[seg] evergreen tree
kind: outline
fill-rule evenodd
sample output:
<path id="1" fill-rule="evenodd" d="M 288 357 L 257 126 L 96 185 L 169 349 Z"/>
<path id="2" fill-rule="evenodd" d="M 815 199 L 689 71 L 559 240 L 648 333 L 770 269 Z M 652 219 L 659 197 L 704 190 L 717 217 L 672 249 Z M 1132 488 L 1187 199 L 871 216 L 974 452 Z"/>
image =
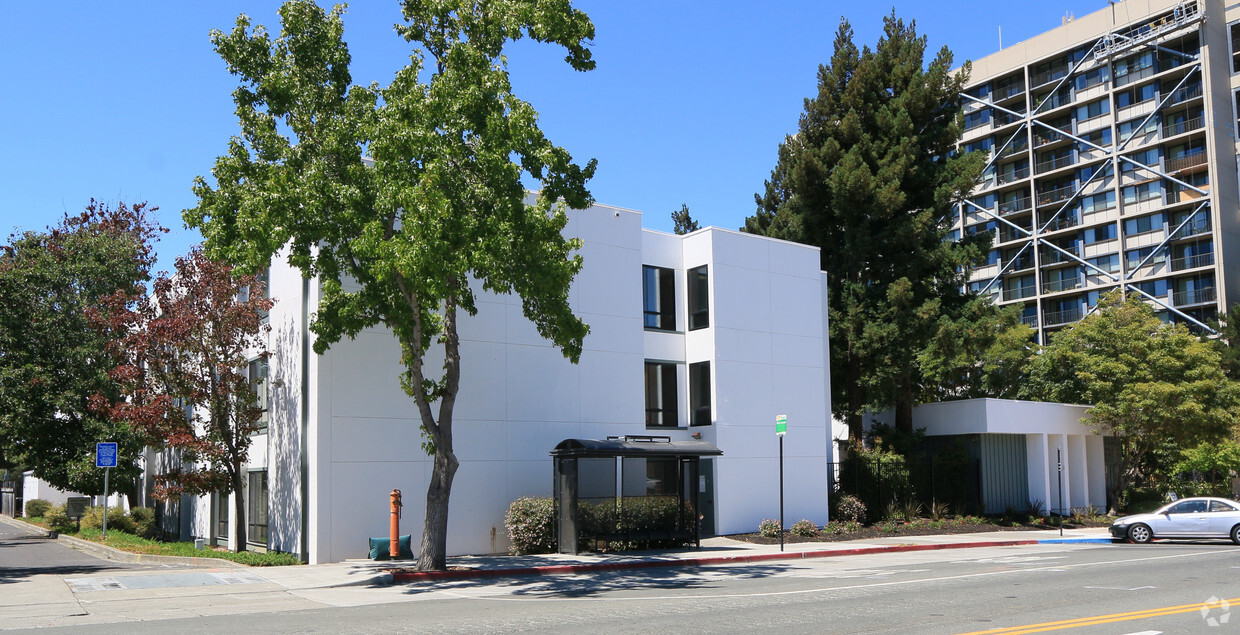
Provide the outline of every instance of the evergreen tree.
<path id="1" fill-rule="evenodd" d="M 681 210 L 671 212 L 671 217 L 674 223 L 674 232 L 679 235 L 683 235 L 700 229 L 699 223 L 691 217 L 687 204 L 682 204 Z"/>
<path id="2" fill-rule="evenodd" d="M 936 333 L 941 319 L 961 309 L 969 299 L 960 292 L 964 271 L 987 247 L 985 234 L 956 242 L 946 240 L 954 204 L 973 188 L 981 168 L 981 157 L 954 153 L 961 130 L 961 95 L 970 67 L 952 73 L 952 53 L 944 47 L 927 66 L 924 62 L 926 39 L 893 14 L 884 20 L 884 34 L 874 49 L 857 49 L 849 22 L 842 20 L 836 35 L 831 63 L 819 67 L 817 96 L 806 100 L 797 132 L 780 145 L 778 161 L 743 230 L 820 246 L 823 270 L 829 275 L 828 308 L 830 316 L 832 409 L 835 416 L 847 420 L 854 443 L 860 439 L 862 411 L 896 406 L 896 427 L 911 432 L 911 413 L 920 381 L 916 368 L 918 355 Z"/>

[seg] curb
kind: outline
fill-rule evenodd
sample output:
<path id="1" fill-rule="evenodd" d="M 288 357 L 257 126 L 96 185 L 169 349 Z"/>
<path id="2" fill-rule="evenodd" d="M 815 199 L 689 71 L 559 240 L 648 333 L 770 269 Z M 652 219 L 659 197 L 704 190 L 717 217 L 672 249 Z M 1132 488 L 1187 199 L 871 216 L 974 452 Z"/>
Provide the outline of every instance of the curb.
<path id="1" fill-rule="evenodd" d="M 1116 541 L 1111 538 L 1063 538 L 1061 539 L 1046 539 L 1037 541 L 1040 544 L 1111 544 Z"/>
<path id="2" fill-rule="evenodd" d="M 57 533 L 38 526 L 5 516 L 0 516 L 0 521 L 22 528 L 34 534 L 56 539 L 75 549 L 87 552 L 102 559 L 133 564 L 161 564 L 207 568 L 231 568 L 252 569 L 247 565 L 220 558 L 204 558 L 131 553 L 93 542 Z"/>
<path id="3" fill-rule="evenodd" d="M 611 563 L 555 565 L 498 569 L 453 570 L 428 572 L 392 572 L 393 583 L 464 579 L 474 579 L 533 575 L 545 575 L 669 567 L 754 563 L 759 562 L 887 553 L 990 547 L 1025 546 L 1046 542 L 1032 539 L 1026 540 L 994 541 L 963 543 L 903 545 L 795 552 L 786 552 L 750 555 L 723 556 L 666 560 L 651 560 Z"/>

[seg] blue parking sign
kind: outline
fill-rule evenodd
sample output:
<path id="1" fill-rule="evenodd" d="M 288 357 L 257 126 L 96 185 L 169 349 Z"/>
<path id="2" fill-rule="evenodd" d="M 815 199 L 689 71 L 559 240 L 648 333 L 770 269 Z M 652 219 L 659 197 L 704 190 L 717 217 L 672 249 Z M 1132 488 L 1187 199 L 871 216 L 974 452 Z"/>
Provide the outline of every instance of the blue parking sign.
<path id="1" fill-rule="evenodd" d="M 117 467 L 118 450 L 117 449 L 118 444 L 115 442 L 103 442 L 97 443 L 96 450 L 96 467 L 107 468 L 112 468 Z"/>

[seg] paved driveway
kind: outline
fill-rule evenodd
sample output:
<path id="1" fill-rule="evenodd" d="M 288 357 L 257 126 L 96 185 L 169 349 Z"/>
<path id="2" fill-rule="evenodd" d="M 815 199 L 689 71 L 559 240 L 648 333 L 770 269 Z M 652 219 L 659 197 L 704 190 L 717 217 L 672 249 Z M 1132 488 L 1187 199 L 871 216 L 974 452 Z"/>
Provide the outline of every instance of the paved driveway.
<path id="1" fill-rule="evenodd" d="M 18 582 L 37 575 L 47 574 L 63 576 L 125 570 L 150 569 L 151 565 L 139 565 L 113 562 L 76 550 L 57 540 L 31 534 L 27 529 L 0 520 L 0 585 Z"/>

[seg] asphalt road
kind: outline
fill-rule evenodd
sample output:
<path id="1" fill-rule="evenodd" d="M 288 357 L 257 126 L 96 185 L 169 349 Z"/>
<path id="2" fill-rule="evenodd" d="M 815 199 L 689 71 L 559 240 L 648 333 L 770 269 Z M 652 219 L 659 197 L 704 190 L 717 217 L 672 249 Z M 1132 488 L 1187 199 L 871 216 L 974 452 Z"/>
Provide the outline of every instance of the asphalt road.
<path id="1" fill-rule="evenodd" d="M 37 575 L 85 575 L 125 570 L 149 569 L 149 566 L 111 562 L 73 549 L 58 541 L 44 537 L 32 535 L 23 529 L 0 521 L 0 585 L 21 581 Z"/>
<path id="2" fill-rule="evenodd" d="M 1240 606 L 1240 547 L 1221 543 L 1133 545 L 1057 545 L 914 552 L 689 569 L 653 569 L 590 575 L 528 577 L 500 580 L 440 582 L 376 588 L 321 589 L 296 593 L 307 604 L 336 604 L 331 608 L 248 609 L 246 614 L 92 625 L 91 632 L 160 633 L 197 632 L 548 632 L 552 633 L 613 632 L 670 633 L 695 632 L 968 633 L 982 631 L 1024 633 L 1069 630 L 1075 633 L 1146 633 L 1225 632 L 1240 628 L 1220 599 Z M 106 602 L 106 592 L 96 592 L 94 602 Z"/>

